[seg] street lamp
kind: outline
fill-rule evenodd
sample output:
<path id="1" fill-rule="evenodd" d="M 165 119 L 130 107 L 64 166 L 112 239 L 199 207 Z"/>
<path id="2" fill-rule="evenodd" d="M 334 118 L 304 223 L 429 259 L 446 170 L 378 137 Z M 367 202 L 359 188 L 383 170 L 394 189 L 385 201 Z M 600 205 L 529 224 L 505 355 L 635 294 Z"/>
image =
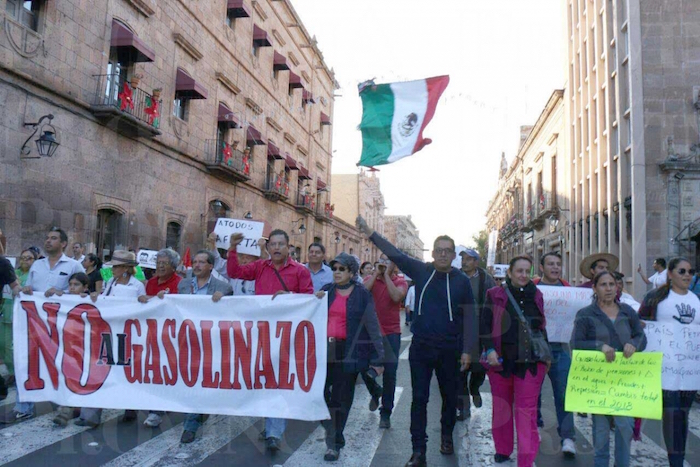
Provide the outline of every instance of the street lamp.
<path id="1" fill-rule="evenodd" d="M 253 219 L 253 216 L 251 211 L 247 211 L 244 216 L 245 219 L 249 220 Z"/>
<path id="2" fill-rule="evenodd" d="M 20 151 L 20 155 L 25 159 L 30 159 L 44 157 L 52 157 L 60 144 L 55 138 L 56 130 L 54 126 L 50 123 L 54 117 L 51 113 L 40 118 L 38 122 L 34 123 L 24 123 L 24 127 L 33 127 L 34 131 L 25 141 Z M 36 141 L 37 150 L 39 155 L 35 157 L 29 156 L 31 150 L 28 145 L 29 142 L 41 128 L 42 131 L 45 126 L 51 127 L 52 131 L 44 131 Z M 42 126 L 41 124 L 46 118 L 50 122 Z"/>
<path id="3" fill-rule="evenodd" d="M 297 230 L 299 234 L 301 234 L 305 233 L 306 229 L 306 227 L 303 222 L 304 218 L 303 217 L 291 222 L 293 223 L 291 224 L 295 225 L 300 222 L 301 222 Z"/>

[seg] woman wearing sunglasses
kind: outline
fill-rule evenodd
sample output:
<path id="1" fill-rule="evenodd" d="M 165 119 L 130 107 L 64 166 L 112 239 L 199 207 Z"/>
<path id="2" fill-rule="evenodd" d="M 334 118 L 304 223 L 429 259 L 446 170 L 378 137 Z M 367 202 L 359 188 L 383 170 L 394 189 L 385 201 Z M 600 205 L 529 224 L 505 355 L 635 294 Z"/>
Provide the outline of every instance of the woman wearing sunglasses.
<path id="1" fill-rule="evenodd" d="M 370 368 L 382 375 L 384 355 L 381 334 L 371 293 L 362 285 L 354 280 L 359 264 L 353 257 L 346 253 L 340 253 L 330 264 L 333 274 L 333 282 L 324 286 L 316 295 L 321 299 L 328 292 L 328 352 L 327 375 L 325 387 L 326 402 L 332 418 L 323 422 L 326 433 L 327 450 L 324 456 L 325 461 L 337 461 L 340 450 L 345 444 L 343 432 L 354 397 L 355 383 L 360 372 Z M 373 346 L 376 351 L 376 359 L 370 362 Z"/>
<path id="2" fill-rule="evenodd" d="M 688 332 L 700 333 L 700 316 L 696 316 L 700 311 L 700 299 L 693 293 L 689 292 L 690 283 L 695 273 L 687 259 L 678 257 L 670 260 L 668 264 L 668 283 L 650 292 L 644 299 L 639 311 L 640 318 L 644 320 L 673 323 L 678 322 L 688 327 Z M 670 467 L 683 466 L 686 442 L 688 435 L 689 412 L 698 388 L 684 388 L 687 390 L 672 390 L 666 387 L 666 382 L 662 378 L 663 418 L 663 432 Z M 693 369 L 698 363 L 689 361 L 688 370 Z M 664 359 L 671 359 L 675 356 L 664 353 Z"/>

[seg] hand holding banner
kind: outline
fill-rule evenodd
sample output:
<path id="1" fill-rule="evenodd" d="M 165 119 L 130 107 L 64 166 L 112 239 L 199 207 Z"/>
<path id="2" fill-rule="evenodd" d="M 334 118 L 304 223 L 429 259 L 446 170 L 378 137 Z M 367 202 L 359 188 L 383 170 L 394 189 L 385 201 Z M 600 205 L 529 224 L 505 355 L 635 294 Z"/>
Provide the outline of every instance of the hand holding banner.
<path id="1" fill-rule="evenodd" d="M 258 245 L 258 241 L 263 235 L 264 223 L 255 221 L 223 218 L 218 218 L 214 231 L 216 234 L 216 247 L 227 250 L 230 246 L 230 238 L 233 233 L 242 233 L 244 237 L 243 241 L 237 246 L 237 252 L 257 256 L 261 255 L 260 249 Z"/>
<path id="2" fill-rule="evenodd" d="M 547 333 L 549 342 L 554 342 L 569 343 L 570 341 L 576 315 L 579 310 L 591 304 L 592 294 L 592 289 L 573 287 L 549 286 L 540 284 L 536 287 L 543 293 Z"/>
<path id="3" fill-rule="evenodd" d="M 624 357 L 622 352 L 616 352 L 615 362 L 607 362 L 603 353 L 599 351 L 574 350 L 567 385 L 565 400 L 565 411 L 644 418 L 660 420 L 662 416 L 661 367 L 663 354 L 656 352 L 636 352 L 628 359 Z"/>

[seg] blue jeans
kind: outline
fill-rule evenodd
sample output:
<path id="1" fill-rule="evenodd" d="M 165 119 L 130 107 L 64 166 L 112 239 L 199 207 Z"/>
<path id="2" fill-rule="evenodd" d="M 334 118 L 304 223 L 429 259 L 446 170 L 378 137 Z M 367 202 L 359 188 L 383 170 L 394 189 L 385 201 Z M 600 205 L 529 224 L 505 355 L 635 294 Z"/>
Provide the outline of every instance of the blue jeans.
<path id="1" fill-rule="evenodd" d="M 31 402 L 21 402 L 18 400 L 15 405 L 14 408 L 15 411 L 24 414 L 33 414 L 34 412 L 34 406 L 35 404 Z"/>
<path id="2" fill-rule="evenodd" d="M 203 423 L 205 419 L 205 416 L 201 414 L 187 414 L 183 423 L 183 427 L 185 431 L 190 431 L 196 433 Z"/>
<path id="3" fill-rule="evenodd" d="M 696 391 L 669 391 L 663 390 L 663 430 L 664 440 L 667 448 L 669 463 L 670 467 L 682 467 L 684 463 L 685 452 L 688 435 L 689 413 L 695 397 Z"/>
<path id="4" fill-rule="evenodd" d="M 630 463 L 630 452 L 634 426 L 634 419 L 630 417 L 623 417 L 615 416 L 615 442 L 614 465 L 617 467 L 629 467 Z M 608 467 L 610 455 L 610 425 L 609 416 L 593 414 L 593 437 L 595 453 L 594 460 L 594 467 Z"/>
<path id="5" fill-rule="evenodd" d="M 565 411 L 565 397 L 569 370 L 571 363 L 571 354 L 569 346 L 563 343 L 551 343 L 552 357 L 552 363 L 548 373 L 553 389 L 554 402 L 558 425 L 557 432 L 562 440 L 567 439 L 575 440 L 575 433 L 573 413 Z M 541 395 L 538 402 L 538 420 L 541 420 Z"/>
<path id="6" fill-rule="evenodd" d="M 268 438 L 275 438 L 280 439 L 284 433 L 287 423 L 287 419 L 277 418 L 265 418 L 265 436 Z"/>

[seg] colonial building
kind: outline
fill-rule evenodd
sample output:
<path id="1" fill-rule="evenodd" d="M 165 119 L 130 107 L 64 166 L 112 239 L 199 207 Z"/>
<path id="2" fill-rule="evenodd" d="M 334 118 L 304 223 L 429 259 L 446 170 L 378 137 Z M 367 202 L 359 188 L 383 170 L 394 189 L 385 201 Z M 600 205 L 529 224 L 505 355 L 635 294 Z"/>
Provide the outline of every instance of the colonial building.
<path id="1" fill-rule="evenodd" d="M 572 241 L 570 274 L 575 275 L 578 260 L 591 253 L 607 250 L 621 257 L 620 269 L 626 276 L 636 296 L 640 296 L 646 288 L 636 273 L 637 265 L 641 263 L 649 275 L 653 258 L 680 254 L 697 256 L 700 227 L 700 153 L 698 125 L 700 60 L 700 29 L 686 26 L 700 24 L 700 2 L 663 2 L 663 7 L 655 0 L 569 0 L 566 9 L 568 56 L 568 81 L 565 99 L 570 140 Z"/>
<path id="2" fill-rule="evenodd" d="M 0 36 L 0 132 L 0 226 L 7 238 L 8 253 L 16 254 L 29 244 L 41 244 L 46 227 L 61 226 L 73 240 L 87 243 L 88 249 L 105 257 L 118 248 L 159 248 L 167 245 L 180 251 L 201 246 L 217 217 L 252 217 L 291 232 L 293 243 L 302 253 L 313 239 L 347 247 L 360 241 L 354 225 L 334 220 L 330 197 L 334 90 L 338 87 L 335 76 L 289 0 L 171 0 L 109 0 L 96 2 L 0 0 L 4 23 Z"/>
<path id="3" fill-rule="evenodd" d="M 424 245 L 419 236 L 419 231 L 411 219 L 411 215 L 386 215 L 384 218 L 384 230 L 386 238 L 398 248 L 410 256 L 418 259 L 423 260 Z"/>
<path id="4" fill-rule="evenodd" d="M 385 208 L 384 199 L 380 189 L 380 181 L 375 172 L 370 175 L 363 169 L 357 174 L 333 174 L 331 178 L 333 188 L 332 197 L 332 203 L 335 209 L 334 215 L 350 224 L 354 225 L 358 215 L 362 215 L 370 227 L 382 235 L 385 235 L 384 212 Z M 355 253 L 364 261 L 373 261 L 377 259 L 380 253 L 376 247 L 366 239 L 362 238 L 359 252 Z"/>
<path id="5" fill-rule="evenodd" d="M 489 204 L 487 215 L 487 227 L 489 231 L 497 230 L 499 234 L 495 263 L 506 264 L 513 257 L 524 253 L 530 255 L 537 264 L 543 254 L 550 251 L 556 251 L 563 255 L 565 266 L 568 262 L 569 235 L 568 167 L 566 163 L 568 156 L 565 126 L 564 90 L 557 90 L 551 96 L 535 125 L 521 128 L 521 146 L 509 168 L 503 153 L 497 191 Z"/>

